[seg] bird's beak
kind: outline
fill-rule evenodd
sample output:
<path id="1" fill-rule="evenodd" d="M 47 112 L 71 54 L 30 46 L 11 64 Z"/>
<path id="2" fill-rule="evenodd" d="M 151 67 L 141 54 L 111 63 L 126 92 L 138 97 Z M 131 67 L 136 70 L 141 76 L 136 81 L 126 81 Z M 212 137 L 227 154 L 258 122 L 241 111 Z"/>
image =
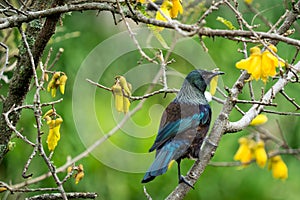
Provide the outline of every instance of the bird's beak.
<path id="1" fill-rule="evenodd" d="M 224 72 L 220 71 L 204 71 L 204 73 L 202 73 L 202 76 L 205 81 L 208 86 L 212 78 L 216 76 L 225 74 Z"/>

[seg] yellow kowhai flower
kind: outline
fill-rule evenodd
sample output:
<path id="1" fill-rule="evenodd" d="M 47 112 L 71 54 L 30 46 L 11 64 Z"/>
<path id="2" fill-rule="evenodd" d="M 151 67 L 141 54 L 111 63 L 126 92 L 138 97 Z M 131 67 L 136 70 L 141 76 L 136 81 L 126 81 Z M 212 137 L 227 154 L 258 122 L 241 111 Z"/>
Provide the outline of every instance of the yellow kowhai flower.
<path id="1" fill-rule="evenodd" d="M 51 89 L 51 96 L 54 97 L 56 96 L 56 92 L 58 87 L 60 88 L 60 92 L 63 94 L 64 94 L 66 81 L 67 81 L 67 77 L 65 73 L 61 72 L 55 72 L 52 77 L 47 86 L 47 90 L 49 93 Z"/>
<path id="2" fill-rule="evenodd" d="M 65 85 L 68 78 L 64 73 L 59 79 L 59 86 L 61 94 L 64 94 L 65 89 Z"/>
<path id="3" fill-rule="evenodd" d="M 47 140 L 48 147 L 49 151 L 54 151 L 55 147 L 56 149 L 57 144 L 60 139 L 60 128 L 61 124 L 63 121 L 61 117 L 60 117 L 56 119 L 51 119 L 47 121 L 48 127 L 49 125 L 49 130 Z"/>
<path id="4" fill-rule="evenodd" d="M 261 62 L 261 52 L 259 48 L 257 47 L 252 47 L 250 50 L 250 55 L 247 59 L 243 59 L 236 63 L 236 67 L 239 69 L 248 70 L 246 71 L 250 74 L 258 74 L 253 72 L 255 72 L 255 70 L 260 69 L 256 66 L 260 66 Z"/>
<path id="5" fill-rule="evenodd" d="M 284 180 L 288 178 L 288 169 L 286 165 L 282 159 L 281 156 L 277 155 L 277 156 L 272 157 L 269 162 L 269 167 L 268 165 L 269 170 L 272 170 L 272 174 L 274 178 L 279 179 L 280 179 Z"/>
<path id="6" fill-rule="evenodd" d="M 172 0 L 172 3 L 173 5 L 170 11 L 170 14 L 171 18 L 176 18 L 178 15 L 178 13 L 182 14 L 183 12 L 183 8 L 181 3 L 180 0 Z"/>
<path id="7" fill-rule="evenodd" d="M 250 55 L 247 59 L 243 59 L 236 63 L 236 67 L 239 69 L 247 70 L 248 73 L 252 75 L 250 79 L 254 79 L 256 80 L 261 79 L 265 84 L 267 80 L 270 75 L 272 77 L 276 75 L 276 67 L 280 66 L 284 66 L 284 62 L 277 60 L 279 59 L 275 56 L 267 49 L 262 53 L 261 52 L 260 48 L 256 46 L 257 47 L 252 47 L 250 50 Z M 268 46 L 268 48 L 272 50 L 275 54 L 277 52 L 277 48 L 273 45 Z"/>
<path id="8" fill-rule="evenodd" d="M 265 149 L 265 145 L 263 141 L 258 141 L 255 146 L 254 151 L 254 153 L 256 160 L 257 165 L 261 167 L 262 168 L 264 168 L 266 164 L 267 160 L 267 154 Z"/>
<path id="9" fill-rule="evenodd" d="M 180 0 L 164 0 L 160 8 L 161 10 L 167 17 L 172 18 L 176 18 L 178 15 L 178 13 L 182 14 L 183 12 L 183 8 L 181 3 Z M 156 14 L 156 19 L 159 20 L 163 21 L 167 21 L 167 19 L 161 15 L 161 14 L 158 10 Z"/>
<path id="10" fill-rule="evenodd" d="M 267 116 L 263 114 L 260 114 L 256 116 L 250 123 L 251 126 L 256 126 L 261 125 L 267 122 L 268 120 Z"/>
<path id="11" fill-rule="evenodd" d="M 234 156 L 234 160 L 239 161 L 245 165 L 251 161 L 253 156 L 252 149 L 252 144 L 254 141 L 244 137 L 243 137 L 239 139 L 239 144 L 240 144 L 239 148 Z"/>
<path id="12" fill-rule="evenodd" d="M 271 76 L 272 77 L 276 75 L 276 67 L 281 66 L 282 68 L 285 64 L 285 63 L 281 61 L 275 56 L 267 49 L 262 54 L 262 59 L 261 63 L 262 67 L 262 79 L 265 83 L 269 76 Z M 277 49 L 274 45 L 270 45 L 268 48 L 272 50 L 275 53 L 277 53 Z"/>
<path id="13" fill-rule="evenodd" d="M 155 19 L 157 20 L 164 21 L 168 21 L 168 19 L 166 17 L 171 18 L 171 13 L 170 13 L 173 6 L 173 3 L 171 1 L 167 0 L 165 0 L 162 4 L 160 8 L 160 9 L 161 10 L 156 12 L 156 16 Z M 163 15 L 167 16 L 165 17 L 161 14 L 161 12 L 165 14 Z M 163 28 L 164 27 L 160 27 L 158 28 L 162 28 L 161 30 L 163 29 Z"/>

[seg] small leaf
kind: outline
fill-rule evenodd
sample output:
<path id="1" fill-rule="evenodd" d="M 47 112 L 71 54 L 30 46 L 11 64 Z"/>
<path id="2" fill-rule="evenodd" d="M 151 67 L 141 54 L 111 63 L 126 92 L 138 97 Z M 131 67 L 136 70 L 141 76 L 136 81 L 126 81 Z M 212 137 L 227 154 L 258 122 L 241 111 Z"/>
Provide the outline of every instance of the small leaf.
<path id="1" fill-rule="evenodd" d="M 222 23 L 231 30 L 236 30 L 236 27 L 234 26 L 233 25 L 230 21 L 227 20 L 222 17 L 217 17 L 217 19 L 216 20 L 221 22 Z"/>

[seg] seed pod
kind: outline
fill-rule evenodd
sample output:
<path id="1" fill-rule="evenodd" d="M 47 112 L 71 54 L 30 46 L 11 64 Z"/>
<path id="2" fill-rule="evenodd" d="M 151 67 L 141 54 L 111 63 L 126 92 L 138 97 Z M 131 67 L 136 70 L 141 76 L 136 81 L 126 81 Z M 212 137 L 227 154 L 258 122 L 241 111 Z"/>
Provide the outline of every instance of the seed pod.
<path id="1" fill-rule="evenodd" d="M 130 103 L 130 101 L 127 97 L 123 96 L 123 112 L 126 113 L 129 111 Z"/>

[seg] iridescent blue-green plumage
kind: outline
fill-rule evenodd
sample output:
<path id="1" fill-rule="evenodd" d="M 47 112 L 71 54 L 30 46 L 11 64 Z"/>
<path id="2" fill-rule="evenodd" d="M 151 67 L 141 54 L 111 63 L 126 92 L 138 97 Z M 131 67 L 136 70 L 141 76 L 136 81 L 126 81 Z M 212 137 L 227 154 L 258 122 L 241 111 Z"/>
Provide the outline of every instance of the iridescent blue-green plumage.
<path id="1" fill-rule="evenodd" d="M 156 150 L 156 158 L 146 173 L 142 181 L 144 183 L 151 181 L 157 176 L 163 174 L 167 171 L 169 163 L 173 160 L 176 160 L 178 164 L 178 170 L 179 182 L 184 182 L 188 184 L 180 174 L 180 160 L 187 157 L 190 158 L 198 158 L 199 151 L 202 143 L 208 131 L 211 119 L 211 109 L 204 95 L 206 88 L 212 77 L 223 73 L 217 71 L 216 73 L 200 70 L 194 70 L 188 74 L 184 81 L 182 87 L 174 100 L 166 108 L 162 116 L 159 131 L 153 146 L 150 148 L 149 152 Z"/>

